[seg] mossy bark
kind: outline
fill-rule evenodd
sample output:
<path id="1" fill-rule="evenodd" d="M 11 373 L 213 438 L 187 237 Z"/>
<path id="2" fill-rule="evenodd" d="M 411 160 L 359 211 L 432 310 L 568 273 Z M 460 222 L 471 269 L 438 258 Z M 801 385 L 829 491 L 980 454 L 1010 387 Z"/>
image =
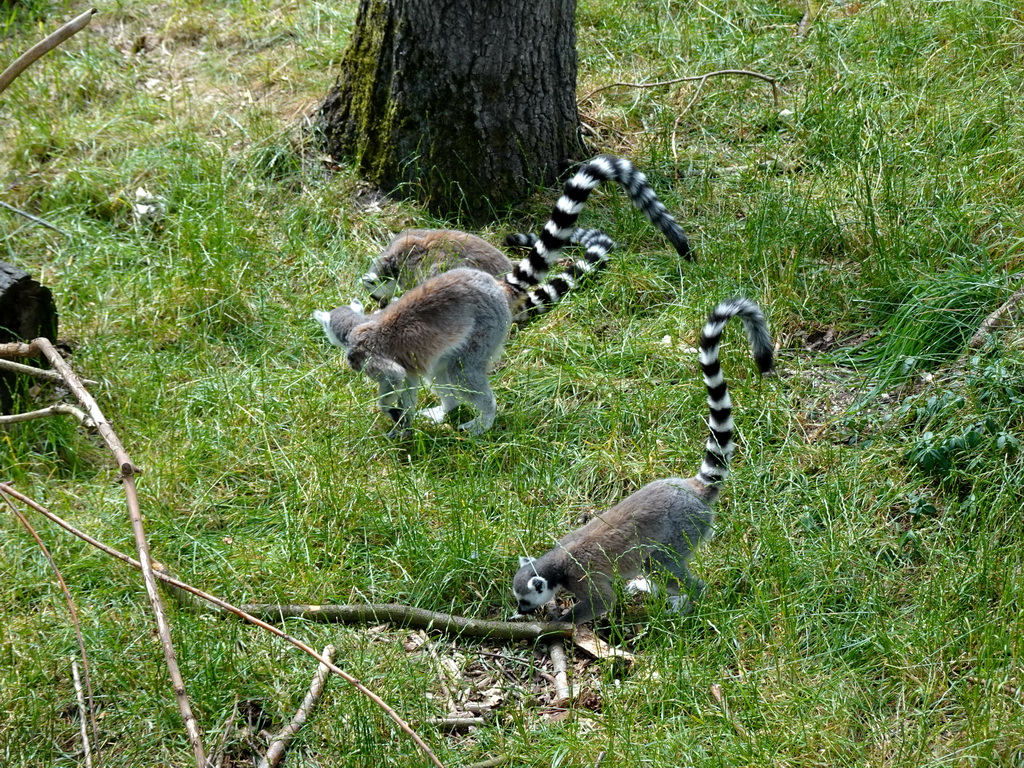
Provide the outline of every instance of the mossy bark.
<path id="1" fill-rule="evenodd" d="M 317 121 L 328 152 L 336 158 L 353 158 L 364 176 L 382 189 L 420 199 L 443 216 L 461 213 L 475 219 L 526 196 L 537 184 L 553 184 L 562 170 L 583 153 L 576 102 L 575 0 L 361 0 L 354 33 L 342 60 L 340 80 L 321 107 Z"/>

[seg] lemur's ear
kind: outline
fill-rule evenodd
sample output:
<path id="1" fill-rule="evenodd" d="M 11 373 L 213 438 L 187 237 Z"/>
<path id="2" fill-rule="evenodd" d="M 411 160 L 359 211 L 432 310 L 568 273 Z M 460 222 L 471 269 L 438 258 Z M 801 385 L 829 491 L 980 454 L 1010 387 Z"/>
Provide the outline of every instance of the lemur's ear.
<path id="1" fill-rule="evenodd" d="M 522 567 L 530 563 L 534 562 L 535 558 L 526 556 L 519 556 L 519 566 Z"/>
<path id="2" fill-rule="evenodd" d="M 394 381 L 401 381 L 405 379 L 407 375 L 406 370 L 394 360 L 377 355 L 372 355 L 365 362 L 361 370 L 368 375 L 375 378 L 385 378 Z"/>

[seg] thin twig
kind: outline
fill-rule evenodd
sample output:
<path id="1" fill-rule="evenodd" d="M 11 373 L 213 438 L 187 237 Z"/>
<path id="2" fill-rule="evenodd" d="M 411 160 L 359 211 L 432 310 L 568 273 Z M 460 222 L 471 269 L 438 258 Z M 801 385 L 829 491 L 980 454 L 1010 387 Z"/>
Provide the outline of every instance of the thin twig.
<path id="1" fill-rule="evenodd" d="M 64 384 L 64 379 L 58 372 L 51 370 L 23 364 L 8 360 L 3 359 L 4 350 L 0 344 L 0 369 L 7 370 L 16 373 L 23 374 L 60 384 Z M 88 379 L 80 379 L 84 385 L 98 385 L 99 382 Z"/>
<path id="2" fill-rule="evenodd" d="M 14 414 L 0 415 L 0 425 L 23 422 L 48 417 L 54 415 L 69 415 L 75 417 L 84 428 L 94 429 L 95 425 L 87 414 L 71 405 L 58 403 L 39 410 Z"/>
<path id="3" fill-rule="evenodd" d="M 651 88 L 687 82 L 699 81 L 703 82 L 712 77 L 728 75 L 748 76 L 767 82 L 772 86 L 774 104 L 776 109 L 781 109 L 781 89 L 776 78 L 754 71 L 735 69 L 726 69 L 709 72 L 701 75 L 683 77 L 670 80 L 650 83 L 637 83 L 617 82 L 598 87 L 583 97 L 580 101 L 585 101 L 602 91 L 617 87 L 642 88 Z"/>
<path id="4" fill-rule="evenodd" d="M 739 736 L 745 739 L 749 737 L 747 731 L 737 719 L 732 714 L 724 697 L 720 683 L 716 683 L 711 685 L 711 693 L 719 705 L 724 715 Z"/>
<path id="5" fill-rule="evenodd" d="M 1001 693 L 1014 699 L 1021 700 L 1024 693 L 1024 687 L 1016 687 L 1008 681 L 997 682 L 992 680 L 982 680 L 979 676 L 969 675 L 964 678 L 973 684 L 981 686 L 988 684 L 992 684 L 995 689 Z"/>
<path id="6" fill-rule="evenodd" d="M 4 500 L 7 504 L 16 518 L 32 537 L 52 568 L 67 605 L 83 666 L 83 674 L 88 696 L 88 718 L 83 717 L 83 728 L 87 719 L 91 728 L 94 742 L 99 744 L 98 730 L 94 716 L 94 701 L 91 681 L 90 666 L 77 612 L 73 598 L 60 570 L 46 545 L 26 517 L 14 505 L 8 497 L 4 495 Z"/>
<path id="7" fill-rule="evenodd" d="M 330 662 L 311 647 L 272 625 L 246 613 L 234 605 L 168 575 L 158 568 L 153 571 L 155 577 L 176 590 L 186 592 L 222 610 L 233 614 L 279 637 L 326 666 L 335 674 L 341 677 L 381 708 L 418 746 L 437 768 L 445 768 L 430 748 L 414 730 L 382 699 L 363 685 L 360 681 Z M 17 491 L 8 484 L 0 482 L 0 494 L 8 495 L 20 501 L 75 536 L 107 554 L 140 570 L 142 566 L 139 562 L 83 532 L 36 502 Z"/>
<path id="8" fill-rule="evenodd" d="M 1012 312 L 1024 299 L 1024 286 L 1012 294 L 1010 298 L 997 309 L 986 317 L 970 340 L 968 345 L 970 349 L 976 349 L 982 346 L 987 335 L 1008 322 L 1008 317 Z"/>
<path id="9" fill-rule="evenodd" d="M 42 56 L 87 26 L 96 9 L 90 9 L 62 26 L 54 32 L 32 47 L 17 59 L 0 74 L 0 94 L 4 91 L 27 67 Z"/>
<path id="10" fill-rule="evenodd" d="M 195 758 L 197 768 L 207 768 L 208 763 L 202 741 L 202 733 L 192 710 L 176 655 L 164 606 L 153 572 L 135 481 L 136 469 L 117 436 L 97 405 L 76 374 L 47 339 L 41 337 L 32 341 L 63 379 L 67 387 L 93 420 L 100 435 L 112 453 L 121 471 L 121 480 L 126 498 L 129 517 L 144 582 L 156 623 L 158 634 L 178 706 Z"/>
<path id="11" fill-rule="evenodd" d="M 71 234 L 41 218 L 0 200 L 0 206 L 33 222 L 52 230 L 69 238 L 73 237 Z"/>
<path id="12" fill-rule="evenodd" d="M 265 755 L 259 764 L 259 768 L 276 768 L 282 759 L 287 748 L 294 736 L 306 721 L 310 713 L 320 698 L 330 671 L 328 666 L 321 663 L 315 673 L 308 692 L 290 723 L 278 733 L 268 747 Z M 327 645 L 322 652 L 322 656 L 329 662 L 333 660 L 335 649 L 334 645 Z"/>
<path id="13" fill-rule="evenodd" d="M 509 761 L 508 757 L 504 754 L 478 762 L 467 765 L 466 768 L 496 768 L 505 764 Z"/>
<path id="14" fill-rule="evenodd" d="M 86 768 L 92 768 L 92 753 L 88 736 L 87 721 L 92 720 L 91 714 L 91 710 L 87 713 L 86 705 L 83 693 L 82 683 L 79 673 L 77 660 L 73 656 L 71 660 L 73 679 L 80 719 L 80 728 L 83 747 L 85 764 Z"/>
<path id="15" fill-rule="evenodd" d="M 805 11 L 798 25 L 795 36 L 801 38 L 805 37 L 814 22 L 820 14 L 821 10 L 820 4 L 816 4 L 813 0 L 807 0 Z"/>

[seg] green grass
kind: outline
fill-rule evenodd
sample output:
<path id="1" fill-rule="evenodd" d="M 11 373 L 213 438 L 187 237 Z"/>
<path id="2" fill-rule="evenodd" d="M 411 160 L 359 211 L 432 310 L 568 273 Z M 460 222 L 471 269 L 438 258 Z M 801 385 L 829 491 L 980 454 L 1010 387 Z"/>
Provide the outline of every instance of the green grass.
<path id="1" fill-rule="evenodd" d="M 404 202 L 369 207 L 351 172 L 326 173 L 301 124 L 329 90 L 356 11 L 356 3 L 123 1 L 101 8 L 91 27 L 34 65 L 0 99 L 0 197 L 72 233 L 67 238 L 0 210 L 0 254 L 53 288 L 76 370 L 104 383 L 93 392 L 143 473 L 139 487 L 153 554 L 185 579 L 235 602 L 400 602 L 477 617 L 507 617 L 516 556 L 541 551 L 580 520 L 658 477 L 693 474 L 699 464 L 707 405 L 692 351 L 704 315 L 718 300 L 741 293 L 763 304 L 780 345 L 778 378 L 758 379 L 738 328 L 727 331 L 723 357 L 735 404 L 741 446 L 719 508 L 718 534 L 694 564 L 710 591 L 689 617 L 632 605 L 610 619 L 609 636 L 638 655 L 633 669 L 593 664 L 579 678 L 601 705 L 552 723 L 530 680 L 540 663 L 526 645 L 504 649 L 507 678 L 480 644 L 431 638 L 438 656 L 483 664 L 508 699 L 493 720 L 468 736 L 451 736 L 422 723 L 442 712 L 436 661 L 402 646 L 409 633 L 290 622 L 288 630 L 316 647 L 334 642 L 339 663 L 391 703 L 452 767 L 505 753 L 513 766 L 648 765 L 1020 765 L 1024 714 L 1013 690 L 1024 683 L 1020 502 L 1024 358 L 1015 330 L 965 356 L 967 338 L 1019 284 L 1024 200 L 1024 121 L 1019 100 L 1021 9 L 1013 3 L 971 1 L 824 4 L 804 37 L 794 35 L 803 3 L 582 0 L 578 14 L 581 97 L 607 82 L 655 82 L 730 67 L 777 76 L 793 119 L 778 120 L 767 84 L 738 76 L 650 89 L 612 88 L 581 104 L 597 132 L 592 146 L 633 158 L 692 236 L 699 260 L 684 264 L 617 190 L 595 194 L 580 223 L 603 228 L 620 244 L 607 275 L 513 337 L 495 377 L 497 424 L 480 439 L 426 426 L 407 443 L 390 443 L 369 382 L 350 371 L 310 320 L 311 312 L 359 296 L 356 278 L 393 232 L 409 226 L 455 226 Z M 77 601 L 96 681 L 103 766 L 192 765 L 139 578 L 38 520 Z M 0 517 L 0 765 L 82 765 L 69 659 L 77 650 L 66 609 L 43 556 L 10 514 Z M 309 660 L 257 629 L 174 610 L 170 619 L 188 690 L 210 746 L 226 733 L 237 766 L 250 757 L 235 708 L 266 713 L 274 730 L 291 717 L 313 674 Z M 107 543 L 132 550 L 122 492 L 102 444 L 66 420 L 9 426 L 0 439 L 2 477 Z M 336 680 L 289 752 L 289 765 L 426 765 L 383 715 Z M 9 61 L 76 8 L 43 2 L 0 6 L 0 61 Z M 547 190 L 480 233 L 490 238 L 539 227 L 558 191 Z M 153 227 L 133 221 L 131 205 L 140 186 L 165 200 L 166 215 Z M 732 722 L 711 691 L 720 685 Z M 830 348 L 809 345 L 828 331 Z"/>

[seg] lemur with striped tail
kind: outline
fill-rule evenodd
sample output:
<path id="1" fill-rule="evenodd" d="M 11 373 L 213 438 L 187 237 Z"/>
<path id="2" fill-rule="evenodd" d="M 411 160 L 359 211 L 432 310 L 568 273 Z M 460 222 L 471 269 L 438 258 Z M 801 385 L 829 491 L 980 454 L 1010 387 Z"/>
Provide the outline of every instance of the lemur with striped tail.
<path id="1" fill-rule="evenodd" d="M 456 268 L 466 267 L 480 270 L 497 277 L 512 271 L 513 263 L 503 252 L 482 238 L 462 231 L 441 229 L 412 229 L 403 231 L 394 237 L 360 280 L 370 295 L 382 308 L 392 301 L 397 293 L 404 292 L 429 279 Z M 538 295 L 528 303 L 533 308 L 530 317 L 543 313 L 556 304 L 567 291 L 588 276 L 604 267 L 616 243 L 599 229 L 575 229 L 568 243 L 584 247 L 584 257 L 567 266 L 564 277 L 560 274 L 551 279 L 558 289 L 550 290 L 545 284 L 533 289 Z M 539 236 L 531 234 L 515 234 L 506 237 L 506 245 L 522 248 L 531 248 Z"/>
<path id="2" fill-rule="evenodd" d="M 710 413 L 709 424 L 710 432 L 701 466 L 695 477 L 662 479 L 652 482 L 560 540 L 554 548 L 537 559 L 520 557 L 520 567 L 513 579 L 513 591 L 520 613 L 534 612 L 564 590 L 573 594 L 577 601 L 558 620 L 583 624 L 606 613 L 615 601 L 614 579 L 632 580 L 650 577 L 664 589 L 674 609 L 683 613 L 704 590 L 704 583 L 689 572 L 688 563 L 697 547 L 712 536 L 714 516 L 712 507 L 728 474 L 730 459 L 735 449 L 731 400 L 719 361 L 719 347 L 724 327 L 733 316 L 742 319 L 759 370 L 766 374 L 773 366 L 773 348 L 764 314 L 754 301 L 739 298 L 721 303 L 710 313 L 700 338 L 699 355 Z"/>
<path id="3" fill-rule="evenodd" d="M 403 435 L 410 429 L 420 383 L 429 383 L 442 400 L 440 406 L 425 411 L 427 416 L 438 424 L 462 401 L 473 407 L 479 414 L 459 428 L 477 435 L 492 427 L 497 407 L 488 379 L 489 367 L 500 355 L 514 317 L 547 301 L 533 292 L 553 266 L 575 231 L 575 224 L 592 190 L 606 180 L 617 181 L 626 191 L 633 203 L 665 234 L 681 256 L 690 257 L 688 239 L 646 181 L 646 177 L 627 160 L 611 156 L 599 156 L 585 163 L 565 185 L 563 192 L 528 256 L 513 266 L 511 272 L 498 278 L 476 269 L 457 268 L 423 282 L 386 307 L 367 316 L 358 303 L 313 313 L 331 342 L 345 350 L 349 365 L 379 382 L 379 407 L 395 421 L 391 436 Z"/>

